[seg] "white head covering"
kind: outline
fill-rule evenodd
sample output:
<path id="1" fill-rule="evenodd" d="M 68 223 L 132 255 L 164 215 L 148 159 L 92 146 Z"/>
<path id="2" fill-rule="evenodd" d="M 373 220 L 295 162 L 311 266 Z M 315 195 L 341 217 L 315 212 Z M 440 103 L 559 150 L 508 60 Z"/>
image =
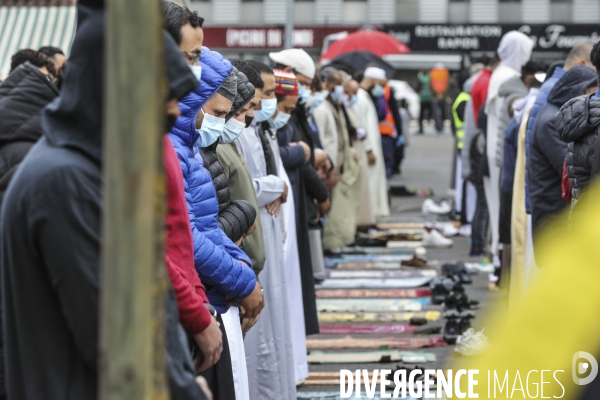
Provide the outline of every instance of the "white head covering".
<path id="1" fill-rule="evenodd" d="M 533 40 L 523 33 L 518 31 L 510 31 L 502 37 L 498 50 L 498 54 L 501 61 L 501 64 L 509 67 L 519 72 L 520 74 L 521 69 L 527 62 L 530 58 L 534 44 Z"/>
<path id="2" fill-rule="evenodd" d="M 306 76 L 311 79 L 314 78 L 316 69 L 314 62 L 308 53 L 301 49 L 288 49 L 283 51 L 269 53 L 270 59 L 277 63 L 293 68 L 297 72 Z"/>
<path id="3" fill-rule="evenodd" d="M 386 75 L 385 70 L 382 69 L 377 67 L 367 67 L 364 73 L 364 77 L 371 78 L 379 80 L 383 80 L 386 79 Z"/>

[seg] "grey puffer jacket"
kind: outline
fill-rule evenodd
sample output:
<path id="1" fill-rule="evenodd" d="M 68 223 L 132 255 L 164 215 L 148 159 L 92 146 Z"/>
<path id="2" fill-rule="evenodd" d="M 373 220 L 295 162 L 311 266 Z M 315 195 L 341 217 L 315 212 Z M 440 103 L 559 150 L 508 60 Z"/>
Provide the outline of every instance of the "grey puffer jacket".
<path id="1" fill-rule="evenodd" d="M 600 164 L 594 161 L 596 153 L 597 139 L 600 132 L 600 100 L 595 98 L 593 94 L 575 98 L 565 103 L 555 117 L 555 123 L 562 141 L 569 143 L 567 157 L 567 171 L 570 182 L 573 187 L 572 194 L 574 200 L 578 200 L 592 179 L 600 173 Z"/>

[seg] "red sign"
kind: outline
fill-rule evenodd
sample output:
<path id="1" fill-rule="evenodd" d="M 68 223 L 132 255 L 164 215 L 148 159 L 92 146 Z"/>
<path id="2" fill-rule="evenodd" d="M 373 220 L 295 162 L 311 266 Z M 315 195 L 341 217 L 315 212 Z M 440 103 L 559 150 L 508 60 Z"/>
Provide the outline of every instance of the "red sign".
<path id="1" fill-rule="evenodd" d="M 284 28 L 280 26 L 264 26 L 258 27 L 250 26 L 237 26 L 233 27 L 204 27 L 204 45 L 212 49 L 279 49 L 283 47 L 284 43 Z M 295 27 L 292 40 L 295 47 L 299 48 L 318 49 L 322 47 L 324 37 L 330 34 L 346 31 L 350 33 L 359 29 L 358 26 L 300 26 Z"/>

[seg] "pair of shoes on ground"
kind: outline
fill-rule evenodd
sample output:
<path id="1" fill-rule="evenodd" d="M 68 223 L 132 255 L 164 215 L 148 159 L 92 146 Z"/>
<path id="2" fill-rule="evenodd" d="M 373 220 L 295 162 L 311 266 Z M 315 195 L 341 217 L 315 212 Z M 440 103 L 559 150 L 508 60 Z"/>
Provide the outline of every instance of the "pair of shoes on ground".
<path id="1" fill-rule="evenodd" d="M 432 227 L 426 226 L 424 229 L 422 243 L 424 247 L 437 248 L 448 248 L 453 246 L 453 241 L 445 237 L 439 230 Z"/>
<path id="2" fill-rule="evenodd" d="M 446 343 L 451 344 L 455 344 L 460 336 L 462 334 L 470 329 L 472 330 L 470 320 L 475 317 L 472 315 L 458 316 L 460 315 L 445 316 L 446 320 L 444 327 L 443 334 L 443 338 Z"/>
<path id="3" fill-rule="evenodd" d="M 472 284 L 472 279 L 469 273 L 464 264 L 460 263 L 452 264 L 447 263 L 442 266 L 442 274 L 447 277 L 451 279 L 455 282 L 459 282 L 462 284 Z"/>
<path id="4" fill-rule="evenodd" d="M 490 347 L 487 337 L 482 333 L 485 331 L 476 332 L 473 328 L 469 328 L 464 333 L 457 337 L 456 344 L 454 351 L 455 355 L 459 356 L 470 357 L 479 355 Z"/>
<path id="5" fill-rule="evenodd" d="M 439 202 L 441 203 L 436 203 L 433 199 L 429 198 L 423 202 L 422 207 L 422 213 L 426 215 L 447 215 L 451 212 L 453 208 L 451 202 L 448 200 L 443 200 Z"/>
<path id="6" fill-rule="evenodd" d="M 474 309 L 479 305 L 478 301 L 470 299 L 466 294 L 464 288 L 460 282 L 456 282 L 449 280 L 440 280 L 431 284 L 431 303 L 435 305 L 445 304 L 447 309 L 470 310 Z"/>

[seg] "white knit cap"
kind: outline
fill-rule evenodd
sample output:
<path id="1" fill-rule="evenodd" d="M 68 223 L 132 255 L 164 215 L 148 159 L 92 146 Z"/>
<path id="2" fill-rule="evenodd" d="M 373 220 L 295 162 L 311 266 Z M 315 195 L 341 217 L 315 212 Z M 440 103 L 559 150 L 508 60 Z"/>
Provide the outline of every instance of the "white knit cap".
<path id="1" fill-rule="evenodd" d="M 364 73 L 364 77 L 371 78 L 379 80 L 385 80 L 386 78 L 386 74 L 384 70 L 380 68 L 376 67 L 367 67 Z"/>
<path id="2" fill-rule="evenodd" d="M 306 76 L 311 79 L 313 79 L 315 75 L 315 66 L 314 62 L 308 53 L 301 49 L 289 49 L 281 51 L 269 53 L 269 57 L 275 62 L 292 68 L 297 72 Z"/>

